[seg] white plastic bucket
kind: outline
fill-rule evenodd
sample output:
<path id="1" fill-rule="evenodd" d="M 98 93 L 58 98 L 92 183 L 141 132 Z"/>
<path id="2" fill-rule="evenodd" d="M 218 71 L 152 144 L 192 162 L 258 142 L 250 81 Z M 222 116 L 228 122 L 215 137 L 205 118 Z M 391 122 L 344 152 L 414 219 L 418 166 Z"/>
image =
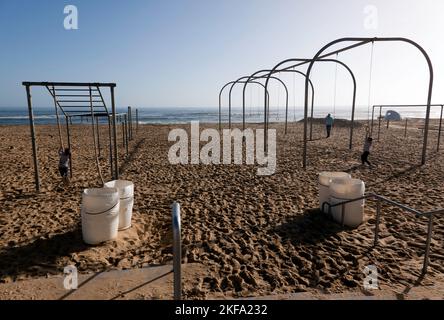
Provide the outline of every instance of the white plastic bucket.
<path id="1" fill-rule="evenodd" d="M 329 202 L 330 198 L 330 192 L 329 188 L 331 183 L 333 179 L 349 179 L 351 178 L 350 174 L 349 174 L 345 172 L 323 172 L 319 173 L 319 206 L 322 211 L 322 204 L 325 202 Z M 328 213 L 328 207 L 325 207 L 324 213 Z"/>
<path id="2" fill-rule="evenodd" d="M 359 197 L 364 195 L 365 191 L 365 185 L 363 181 L 359 179 L 333 179 L 330 185 L 330 195 L 337 198 L 351 199 Z"/>
<path id="3" fill-rule="evenodd" d="M 82 231 L 83 239 L 85 243 L 94 245 L 111 240 L 117 239 L 119 220 L 120 201 L 118 191 L 116 188 L 102 188 L 100 189 L 85 189 L 82 195 L 81 217 L 82 223 Z"/>
<path id="4" fill-rule="evenodd" d="M 106 183 L 104 185 L 105 188 L 117 188 L 118 190 L 120 199 L 129 198 L 134 196 L 134 186 L 133 182 L 125 180 L 114 180 Z"/>
<path id="5" fill-rule="evenodd" d="M 365 185 L 363 181 L 358 179 L 351 179 L 345 180 L 341 179 L 337 180 L 335 178 L 330 185 L 330 203 L 335 204 L 363 196 L 365 192 Z M 361 199 L 341 206 L 332 207 L 332 215 L 334 220 L 340 223 L 342 222 L 342 208 L 344 205 L 344 225 L 351 227 L 358 227 L 364 220 L 364 210 L 365 200 Z"/>
<path id="6" fill-rule="evenodd" d="M 134 186 L 133 182 L 125 180 L 115 180 L 105 183 L 104 188 L 117 188 L 119 193 L 120 201 L 119 221 L 119 225 L 118 229 L 123 230 L 127 229 L 131 227 L 131 222 L 133 209 L 134 199 Z"/>

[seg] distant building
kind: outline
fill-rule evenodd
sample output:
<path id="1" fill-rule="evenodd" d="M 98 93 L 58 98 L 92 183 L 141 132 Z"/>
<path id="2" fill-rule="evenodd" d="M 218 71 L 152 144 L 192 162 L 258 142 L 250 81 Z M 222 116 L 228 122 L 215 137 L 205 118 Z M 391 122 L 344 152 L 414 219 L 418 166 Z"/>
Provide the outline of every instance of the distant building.
<path id="1" fill-rule="evenodd" d="M 397 112 L 392 110 L 388 110 L 385 115 L 384 118 L 386 121 L 400 121 L 402 120 L 401 115 Z"/>

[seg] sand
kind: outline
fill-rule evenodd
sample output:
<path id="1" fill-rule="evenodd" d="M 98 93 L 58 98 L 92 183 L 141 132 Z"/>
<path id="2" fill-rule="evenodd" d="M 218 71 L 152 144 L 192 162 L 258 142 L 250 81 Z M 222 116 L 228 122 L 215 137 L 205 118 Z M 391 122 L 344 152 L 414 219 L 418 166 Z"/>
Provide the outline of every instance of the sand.
<path id="1" fill-rule="evenodd" d="M 283 125 L 271 125 L 278 130 L 277 172 L 271 176 L 258 176 L 253 165 L 171 165 L 166 158 L 170 144 L 167 140 L 169 130 L 178 126 L 158 125 L 142 125 L 130 146 L 130 154 L 126 162 L 120 155 L 121 177 L 135 182 L 135 200 L 133 228 L 119 234 L 119 239 L 99 246 L 87 246 L 82 242 L 80 218 L 81 193 L 83 188 L 100 186 L 94 160 L 89 126 L 76 126 L 72 129 L 74 177 L 71 186 L 64 188 L 58 176 L 57 163 L 58 138 L 56 126 L 37 126 L 42 191 L 35 194 L 29 130 L 27 126 L 0 126 L 0 282 L 8 283 L 24 279 L 61 274 L 65 265 L 75 264 L 81 273 L 144 267 L 150 265 L 172 263 L 171 203 L 179 200 L 182 210 L 184 263 L 201 263 L 209 270 L 209 275 L 197 279 L 197 286 L 184 288 L 185 298 L 200 299 L 217 295 L 240 297 L 315 291 L 339 293 L 360 288 L 364 280 L 363 268 L 371 263 L 378 267 L 380 288 L 396 288 L 414 285 L 420 275 L 423 260 L 427 221 L 384 204 L 380 228 L 380 246 L 373 248 L 375 202 L 366 202 L 366 222 L 355 229 L 344 228 L 328 220 L 317 209 L 317 173 L 321 171 L 347 171 L 366 182 L 367 192 L 374 192 L 421 210 L 429 210 L 444 207 L 444 154 L 435 152 L 437 131 L 430 132 L 428 163 L 419 167 L 422 142 L 421 130 L 409 129 L 406 139 L 401 125 L 381 128 L 381 141 L 375 143 L 370 159 L 376 166 L 371 169 L 358 165 L 365 130 L 361 127 L 355 130 L 354 150 L 348 151 L 348 129 L 339 127 L 334 128 L 332 139 L 323 139 L 323 126 L 315 126 L 315 141 L 309 142 L 309 166 L 306 171 L 301 168 L 302 142 L 302 124 L 290 124 L 288 136 L 283 136 Z M 422 285 L 444 281 L 444 216 L 435 218 L 429 271 Z M 105 177 L 109 180 L 108 151 L 105 143 L 107 128 L 103 127 L 101 133 L 103 147 L 101 163 Z"/>

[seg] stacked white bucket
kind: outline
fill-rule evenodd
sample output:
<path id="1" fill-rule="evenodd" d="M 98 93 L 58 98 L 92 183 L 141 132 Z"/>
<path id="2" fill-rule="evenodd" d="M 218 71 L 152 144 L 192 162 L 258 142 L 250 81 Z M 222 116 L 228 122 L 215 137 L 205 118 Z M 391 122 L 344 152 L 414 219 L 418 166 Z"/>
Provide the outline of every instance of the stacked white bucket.
<path id="1" fill-rule="evenodd" d="M 96 188 L 92 189 L 85 189 L 82 195 L 82 204 L 81 208 L 82 228 L 83 238 L 86 243 L 95 245 L 103 242 L 117 238 L 119 222 L 119 214 L 120 204 L 119 193 L 116 188 Z"/>
<path id="2" fill-rule="evenodd" d="M 327 202 L 332 205 L 338 203 L 361 197 L 365 194 L 365 185 L 363 181 L 358 179 L 352 179 L 350 175 L 344 172 L 323 172 L 319 174 L 319 198 L 321 211 L 323 202 Z M 356 227 L 364 221 L 364 199 L 342 205 L 336 206 L 331 209 L 332 216 L 334 220 L 340 223 L 342 222 L 342 208 L 344 205 L 344 225 L 351 227 Z M 328 207 L 327 204 L 324 208 L 324 212 L 328 213 Z"/>
<path id="3" fill-rule="evenodd" d="M 104 188 L 117 188 L 119 192 L 120 202 L 119 227 L 117 228 L 121 231 L 127 229 L 131 227 L 131 221 L 134 202 L 134 185 L 131 181 L 121 180 L 114 180 L 104 184 Z"/>
<path id="4" fill-rule="evenodd" d="M 116 239 L 119 230 L 124 230 L 131 227 L 132 212 L 134 201 L 134 186 L 132 182 L 123 180 L 116 180 L 105 183 L 104 188 L 85 189 L 82 195 L 82 208 L 81 206 L 83 240 L 88 244 L 99 244 L 107 241 Z"/>

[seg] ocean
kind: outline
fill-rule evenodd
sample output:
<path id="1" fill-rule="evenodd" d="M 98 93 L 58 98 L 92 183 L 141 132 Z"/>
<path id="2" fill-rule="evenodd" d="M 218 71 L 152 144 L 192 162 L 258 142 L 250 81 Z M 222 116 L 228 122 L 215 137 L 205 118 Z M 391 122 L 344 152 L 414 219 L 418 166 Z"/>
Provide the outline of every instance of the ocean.
<path id="1" fill-rule="evenodd" d="M 164 108 L 139 108 L 139 124 L 180 124 L 189 123 L 192 121 L 199 121 L 203 123 L 218 123 L 218 107 L 166 107 Z M 7 107 L 5 108 L 0 108 L 0 125 L 25 125 L 29 124 L 28 111 L 26 107 Z M 324 117 L 330 112 L 335 118 L 350 119 L 351 115 L 350 107 L 337 107 L 333 113 L 333 107 L 316 107 L 313 117 Z M 56 118 L 53 106 L 52 108 L 34 108 L 34 115 L 35 124 L 56 124 Z M 246 122 L 253 123 L 258 123 L 263 122 L 263 108 L 254 108 L 246 107 Z M 399 113 L 402 117 L 415 118 L 421 118 L 425 117 L 425 108 L 415 108 L 401 109 L 391 108 Z M 289 123 L 303 119 L 303 107 L 289 107 L 288 118 Z M 270 109 L 270 122 L 285 122 L 285 108 L 275 109 Z M 232 123 L 242 123 L 242 109 L 237 107 L 232 109 Z M 367 111 L 367 107 L 356 107 L 355 119 L 360 120 L 365 120 L 368 118 Z M 431 118 L 439 118 L 440 114 L 440 107 L 433 107 L 431 113 Z M 224 123 L 228 122 L 228 109 L 225 105 L 222 110 L 222 120 Z M 126 112 L 127 108 L 117 108 L 117 112 Z M 80 123 L 80 119 L 73 120 L 74 123 Z M 380 112 L 375 110 L 375 119 Z M 133 106 L 133 115 L 135 120 L 135 109 Z M 387 109 L 383 109 L 383 114 Z"/>

